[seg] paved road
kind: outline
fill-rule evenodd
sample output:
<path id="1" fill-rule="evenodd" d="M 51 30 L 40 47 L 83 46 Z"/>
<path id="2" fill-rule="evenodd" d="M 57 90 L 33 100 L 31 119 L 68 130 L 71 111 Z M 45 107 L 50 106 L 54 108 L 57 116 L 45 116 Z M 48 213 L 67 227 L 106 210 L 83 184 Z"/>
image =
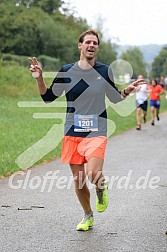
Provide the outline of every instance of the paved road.
<path id="1" fill-rule="evenodd" d="M 12 177 L 0 181 L 0 251 L 5 252 L 26 252 L 49 251 L 64 252 L 68 251 L 72 252 L 85 251 L 90 252 L 94 251 L 99 252 L 117 251 L 132 252 L 140 251 L 159 252 L 167 252 L 167 235 L 164 234 L 167 229 L 167 131 L 167 114 L 163 114 L 160 121 L 153 127 L 148 123 L 142 127 L 142 131 L 130 130 L 109 140 L 104 168 L 106 177 L 109 181 L 110 190 L 109 191 L 110 203 L 108 209 L 103 213 L 97 213 L 95 209 L 95 192 L 94 188 L 90 188 L 91 194 L 92 207 L 94 211 L 95 223 L 93 229 L 87 232 L 79 232 L 75 231 L 75 227 L 82 217 L 82 211 L 74 193 L 74 186 L 71 178 L 71 174 L 67 165 L 62 165 L 59 159 L 55 161 L 41 165 L 17 175 L 16 174 L 12 181 Z M 55 180 L 47 180 L 42 176 L 51 175 L 56 171 Z M 10 189 L 11 186 L 16 187 L 16 189 Z"/>

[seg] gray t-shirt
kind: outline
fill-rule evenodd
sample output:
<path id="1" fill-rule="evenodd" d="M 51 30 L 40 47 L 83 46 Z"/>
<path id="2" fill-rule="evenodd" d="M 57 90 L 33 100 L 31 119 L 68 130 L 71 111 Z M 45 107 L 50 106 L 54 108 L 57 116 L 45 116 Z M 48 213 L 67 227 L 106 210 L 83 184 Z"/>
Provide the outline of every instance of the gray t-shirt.
<path id="1" fill-rule="evenodd" d="M 63 66 L 52 83 L 50 87 L 44 95 L 41 95 L 43 100 L 46 102 L 50 102 L 54 100 L 58 97 L 62 95 L 64 90 L 67 102 L 66 120 L 65 125 L 64 134 L 71 136 L 87 137 L 100 136 L 106 136 L 107 130 L 107 116 L 105 102 L 105 96 L 107 96 L 111 102 L 116 103 L 122 100 L 120 93 L 117 89 L 112 79 L 113 79 L 111 70 L 108 65 L 103 64 L 95 61 L 95 65 L 90 69 L 81 69 L 78 65 L 78 63 L 65 65 Z"/>

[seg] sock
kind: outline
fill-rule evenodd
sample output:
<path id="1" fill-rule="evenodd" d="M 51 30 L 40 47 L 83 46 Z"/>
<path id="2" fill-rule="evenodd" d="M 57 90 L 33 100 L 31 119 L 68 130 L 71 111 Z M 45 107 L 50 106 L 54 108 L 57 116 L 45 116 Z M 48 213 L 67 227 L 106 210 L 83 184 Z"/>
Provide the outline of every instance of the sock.
<path id="1" fill-rule="evenodd" d="M 92 217 L 93 217 L 93 211 L 91 210 L 87 212 L 85 212 L 85 216 Z"/>

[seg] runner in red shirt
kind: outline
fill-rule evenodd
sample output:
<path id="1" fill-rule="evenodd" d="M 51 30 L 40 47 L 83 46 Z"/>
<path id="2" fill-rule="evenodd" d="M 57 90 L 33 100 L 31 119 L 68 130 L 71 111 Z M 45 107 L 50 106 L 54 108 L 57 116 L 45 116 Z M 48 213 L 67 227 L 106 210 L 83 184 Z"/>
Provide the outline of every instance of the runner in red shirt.
<path id="1" fill-rule="evenodd" d="M 150 102 L 151 114 L 151 118 L 152 120 L 151 125 L 155 126 L 154 125 L 155 111 L 156 109 L 156 114 L 157 120 L 160 120 L 159 116 L 160 102 L 160 95 L 164 94 L 164 92 L 163 88 L 159 85 L 158 84 L 156 80 L 152 80 L 152 86 L 150 86 L 151 91 L 150 96 Z"/>

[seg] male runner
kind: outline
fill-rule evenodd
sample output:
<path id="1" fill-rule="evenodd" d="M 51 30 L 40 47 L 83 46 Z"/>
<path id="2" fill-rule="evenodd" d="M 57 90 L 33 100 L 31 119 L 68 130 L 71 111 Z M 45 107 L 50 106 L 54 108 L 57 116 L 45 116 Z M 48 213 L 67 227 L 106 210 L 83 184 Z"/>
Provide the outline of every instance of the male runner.
<path id="1" fill-rule="evenodd" d="M 62 66 L 58 74 L 49 89 L 45 84 L 42 74 L 42 69 L 36 58 L 29 58 L 31 65 L 30 70 L 32 73 L 37 72 L 39 73 L 36 79 L 41 97 L 46 102 L 51 102 L 61 95 L 64 90 L 67 102 L 67 111 L 62 148 L 62 154 L 61 158 L 63 163 L 69 163 L 74 179 L 76 193 L 84 212 L 84 216 L 81 222 L 77 225 L 76 229 L 85 231 L 90 229 L 93 225 L 93 212 L 90 203 L 90 192 L 86 183 L 80 186 L 88 175 L 90 182 L 95 184 L 97 196 L 96 199 L 96 207 L 97 211 L 102 212 L 108 207 L 108 196 L 107 192 L 108 186 L 104 178 L 103 171 L 103 163 L 107 140 L 106 136 L 107 128 L 107 115 L 105 105 L 105 94 L 112 102 L 116 103 L 121 101 L 144 80 L 138 80 L 134 82 L 120 92 L 116 88 L 112 80 L 112 75 L 109 66 L 95 61 L 95 57 L 99 50 L 100 39 L 97 32 L 91 29 L 81 34 L 78 43 L 78 48 L 80 52 L 80 58 L 78 62 Z M 86 167 L 83 166 L 87 163 Z"/>

